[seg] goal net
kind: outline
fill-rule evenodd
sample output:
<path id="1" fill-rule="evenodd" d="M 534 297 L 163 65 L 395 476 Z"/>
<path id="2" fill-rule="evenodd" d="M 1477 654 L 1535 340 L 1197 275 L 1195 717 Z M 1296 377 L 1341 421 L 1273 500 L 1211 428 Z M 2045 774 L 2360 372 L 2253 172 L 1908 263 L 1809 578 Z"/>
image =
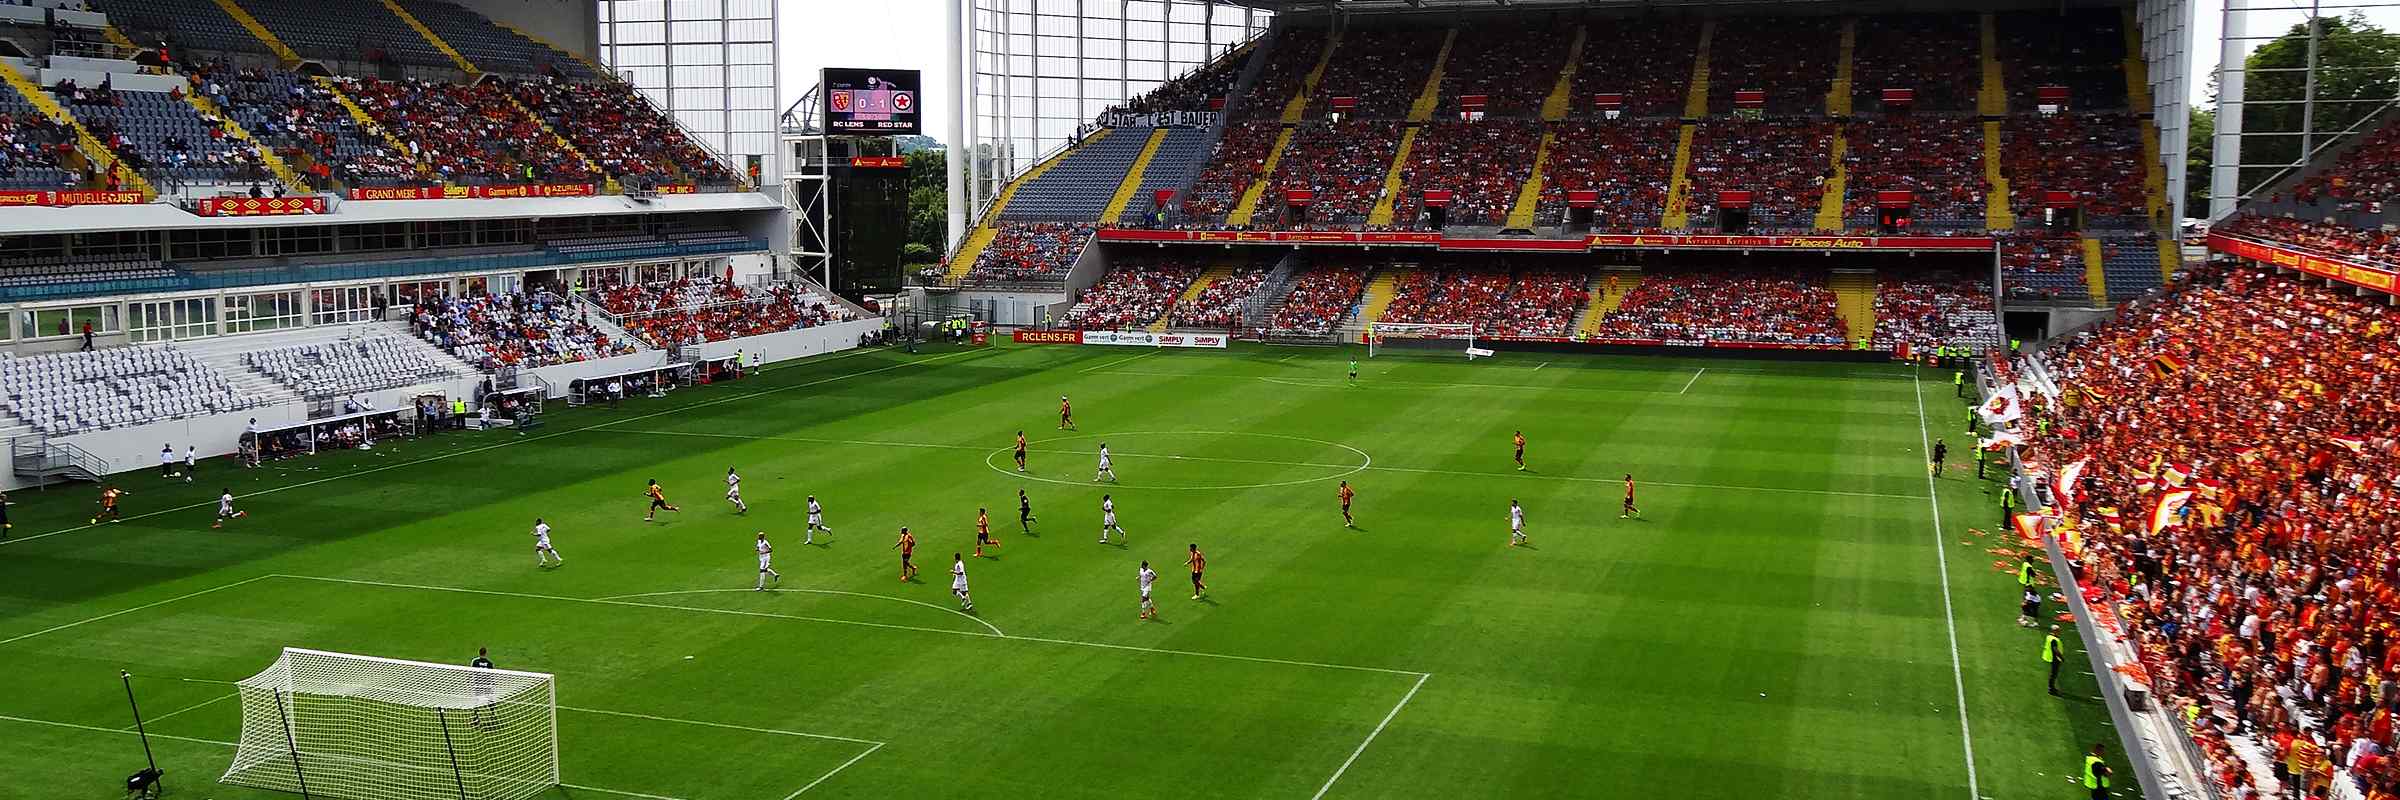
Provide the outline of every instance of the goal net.
<path id="1" fill-rule="evenodd" d="M 1490 354 L 1477 348 L 1472 325 L 1466 324 L 1376 323 L 1370 325 L 1365 333 L 1370 358 L 1403 353 L 1418 353 L 1465 354 L 1469 359 Z"/>
<path id="2" fill-rule="evenodd" d="M 273 665 L 238 684 L 243 720 L 236 756 L 220 782 L 241 786 L 352 800 L 519 800 L 536 796 L 559 783 L 554 677 L 548 674 L 446 665 L 286 647 Z"/>

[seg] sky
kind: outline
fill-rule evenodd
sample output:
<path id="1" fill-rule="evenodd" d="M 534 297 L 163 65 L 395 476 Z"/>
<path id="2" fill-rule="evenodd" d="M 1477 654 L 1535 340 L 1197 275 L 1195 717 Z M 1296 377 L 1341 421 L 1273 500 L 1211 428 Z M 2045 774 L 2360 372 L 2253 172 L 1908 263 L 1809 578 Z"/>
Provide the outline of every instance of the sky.
<path id="1" fill-rule="evenodd" d="M 929 102 L 923 109 L 925 134 L 942 139 L 957 96 L 944 66 L 946 37 L 944 0 L 880 0 L 871 3 L 854 0 L 781 0 L 780 12 L 783 103 L 787 107 L 819 82 L 819 70 L 828 67 L 919 69 L 923 74 L 921 92 Z"/>
<path id="2" fill-rule="evenodd" d="M 926 134 L 941 138 L 956 100 L 952 79 L 944 68 L 946 37 L 943 0 L 882 0 L 868 4 L 854 0 L 782 0 L 783 80 L 787 107 L 817 82 L 817 71 L 828 66 L 919 69 L 923 74 L 923 92 L 930 103 L 924 107 Z M 2205 104 L 2208 80 L 2219 59 L 2218 41 L 2225 0 L 2193 0 L 2192 103 Z M 2306 18 L 2303 13 L 2291 11 L 2247 11 L 2250 36 L 2278 34 Z M 2367 9 L 2368 18 L 2389 30 L 2400 31 L 2400 8 Z M 2251 5 L 2281 7 L 2299 6 L 2306 0 L 2233 0 Z M 2382 0 L 2327 0 L 2328 6 Z M 2244 53 L 2260 42 L 2244 42 Z M 2327 15 L 2346 12 L 2328 8 Z"/>

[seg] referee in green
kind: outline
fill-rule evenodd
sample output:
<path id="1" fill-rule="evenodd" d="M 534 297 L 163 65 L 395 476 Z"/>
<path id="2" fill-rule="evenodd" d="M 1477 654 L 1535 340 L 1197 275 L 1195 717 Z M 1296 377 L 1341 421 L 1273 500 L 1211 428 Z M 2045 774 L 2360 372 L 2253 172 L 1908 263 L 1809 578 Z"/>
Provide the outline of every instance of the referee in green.
<path id="1" fill-rule="evenodd" d="M 2054 623 L 2050 628 L 2043 641 L 2041 655 L 2042 660 L 2048 664 L 2048 693 L 2054 696 L 2060 696 L 2056 682 L 2065 659 L 2065 652 L 2062 639 L 2058 636 L 2060 626 Z"/>

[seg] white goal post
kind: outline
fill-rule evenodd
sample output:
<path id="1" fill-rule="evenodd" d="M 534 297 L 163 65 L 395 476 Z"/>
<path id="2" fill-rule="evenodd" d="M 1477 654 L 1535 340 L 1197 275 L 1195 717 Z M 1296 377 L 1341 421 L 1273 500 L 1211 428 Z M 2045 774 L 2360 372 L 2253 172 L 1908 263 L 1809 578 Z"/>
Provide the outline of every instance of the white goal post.
<path id="1" fill-rule="evenodd" d="M 1465 354 L 1469 359 L 1491 356 L 1491 351 L 1477 347 L 1472 324 L 1399 323 L 1378 322 L 1370 324 L 1365 334 L 1370 358 L 1406 351 L 1436 351 Z"/>
<path id="2" fill-rule="evenodd" d="M 541 794 L 560 782 L 554 677 L 549 674 L 410 661 L 287 647 L 270 667 L 237 684 L 242 714 L 241 734 L 234 761 L 219 781 L 239 786 L 350 800 L 521 800 Z"/>

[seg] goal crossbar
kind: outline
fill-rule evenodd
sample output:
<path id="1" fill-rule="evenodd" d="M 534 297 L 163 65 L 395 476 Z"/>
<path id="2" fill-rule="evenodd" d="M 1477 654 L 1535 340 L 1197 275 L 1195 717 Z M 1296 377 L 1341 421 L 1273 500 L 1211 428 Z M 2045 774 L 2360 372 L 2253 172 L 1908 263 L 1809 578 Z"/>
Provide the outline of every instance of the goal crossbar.
<path id="1" fill-rule="evenodd" d="M 1474 326 L 1466 323 L 1400 323 L 1378 322 L 1367 326 L 1365 337 L 1370 358 L 1385 355 L 1387 351 L 1406 350 L 1429 351 L 1464 351 L 1472 358 L 1477 352 Z"/>
<path id="2" fill-rule="evenodd" d="M 242 732 L 234 760 L 220 780 L 232 785 L 356 800 L 525 800 L 559 784 L 555 678 L 545 673 L 454 665 L 286 647 L 271 666 L 236 684 L 242 708 Z"/>

